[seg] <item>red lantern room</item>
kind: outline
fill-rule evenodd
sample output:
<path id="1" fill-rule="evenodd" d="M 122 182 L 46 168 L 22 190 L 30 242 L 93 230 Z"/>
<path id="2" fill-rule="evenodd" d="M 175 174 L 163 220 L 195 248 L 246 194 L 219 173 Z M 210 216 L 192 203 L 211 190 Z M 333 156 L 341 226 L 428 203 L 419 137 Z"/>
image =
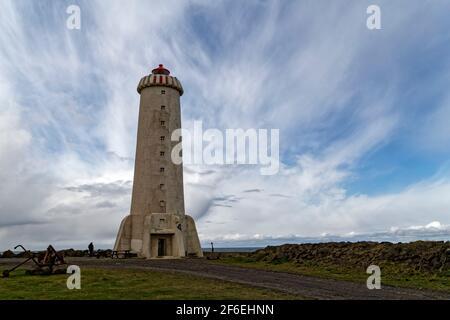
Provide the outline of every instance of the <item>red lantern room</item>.
<path id="1" fill-rule="evenodd" d="M 170 73 L 170 71 L 168 69 L 164 68 L 163 64 L 159 64 L 159 67 L 152 70 L 152 74 L 158 74 L 169 75 Z"/>

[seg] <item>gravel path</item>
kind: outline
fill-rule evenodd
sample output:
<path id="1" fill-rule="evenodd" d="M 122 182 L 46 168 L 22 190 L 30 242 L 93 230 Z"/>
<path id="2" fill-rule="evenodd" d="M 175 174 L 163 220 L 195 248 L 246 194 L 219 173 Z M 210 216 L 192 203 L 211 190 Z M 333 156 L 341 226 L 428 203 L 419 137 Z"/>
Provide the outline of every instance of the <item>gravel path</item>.
<path id="1" fill-rule="evenodd" d="M 312 299 L 430 299 L 450 299 L 450 294 L 435 291 L 399 288 L 383 286 L 381 290 L 368 290 L 365 283 L 358 283 L 318 278 L 287 273 L 259 270 L 212 263 L 204 259 L 161 259 L 155 260 L 133 259 L 107 259 L 85 258 L 66 258 L 68 263 L 78 265 L 82 268 L 97 268 L 120 269 L 126 268 L 178 272 L 185 273 L 208 278 L 217 279 L 259 287 L 281 291 Z M 2 270 L 24 260 L 18 259 L 0 259 L 0 269 Z"/>

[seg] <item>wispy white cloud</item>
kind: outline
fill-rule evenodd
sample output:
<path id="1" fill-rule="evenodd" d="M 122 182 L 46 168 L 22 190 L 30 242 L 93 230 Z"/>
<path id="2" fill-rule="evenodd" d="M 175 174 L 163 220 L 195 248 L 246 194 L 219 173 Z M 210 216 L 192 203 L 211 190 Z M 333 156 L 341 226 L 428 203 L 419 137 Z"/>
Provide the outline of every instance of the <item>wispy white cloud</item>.
<path id="1" fill-rule="evenodd" d="M 0 25 L 0 177 L 3 183 L 0 189 L 0 245 L 5 248 L 24 241 L 40 246 L 52 241 L 64 245 L 82 245 L 94 240 L 111 247 L 121 218 L 129 212 L 130 192 L 135 148 L 139 97 L 135 90 L 138 80 L 159 62 L 165 63 L 182 82 L 186 92 L 182 99 L 183 125 L 189 129 L 195 120 L 203 120 L 205 127 L 232 128 L 279 128 L 281 134 L 282 168 L 277 176 L 260 176 L 257 167 L 187 167 L 185 171 L 186 212 L 197 218 L 202 240 L 265 239 L 293 234 L 310 238 L 322 234 L 375 233 L 393 226 L 425 225 L 432 219 L 448 225 L 450 204 L 446 199 L 449 189 L 448 175 L 443 173 L 426 181 L 417 181 L 395 193 L 371 195 L 349 193 L 344 184 L 354 179 L 366 159 L 400 135 L 420 136 L 420 145 L 444 145 L 450 135 L 445 122 L 448 104 L 446 99 L 425 99 L 434 93 L 428 91 L 423 99 L 434 104 L 424 111 L 421 106 L 404 105 L 406 95 L 420 96 L 424 82 L 410 83 L 417 60 L 413 49 L 421 48 L 420 54 L 427 57 L 437 50 L 445 51 L 442 33 L 446 26 L 441 4 L 408 3 L 406 7 L 383 1 L 383 31 L 371 34 L 365 27 L 365 2 L 356 1 L 350 6 L 302 1 L 283 3 L 276 1 L 249 1 L 238 4 L 226 1 L 132 1 L 125 7 L 121 1 L 81 1 L 82 30 L 65 29 L 66 3 L 2 1 Z M 430 75 L 434 86 L 443 88 L 449 69 Z M 417 114 L 425 114 L 426 129 L 417 129 Z"/>

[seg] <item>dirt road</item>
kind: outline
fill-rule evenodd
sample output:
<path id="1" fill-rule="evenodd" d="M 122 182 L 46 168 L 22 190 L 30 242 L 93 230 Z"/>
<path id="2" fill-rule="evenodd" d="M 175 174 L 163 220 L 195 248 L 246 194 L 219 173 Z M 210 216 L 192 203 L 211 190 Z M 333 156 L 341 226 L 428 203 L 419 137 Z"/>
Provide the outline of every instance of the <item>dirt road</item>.
<path id="1" fill-rule="evenodd" d="M 124 268 L 154 270 L 186 273 L 203 277 L 218 279 L 259 287 L 281 291 L 312 299 L 450 299 L 450 294 L 435 291 L 398 288 L 384 286 L 379 290 L 368 290 L 365 283 L 358 283 L 318 278 L 287 273 L 266 271 L 212 263 L 204 259 L 182 259 L 170 260 L 166 259 L 156 260 L 130 259 L 107 259 L 85 258 L 67 258 L 68 263 L 77 265 L 82 268 L 101 268 L 120 269 Z M 22 259 L 0 259 L 0 270 L 16 263 Z"/>

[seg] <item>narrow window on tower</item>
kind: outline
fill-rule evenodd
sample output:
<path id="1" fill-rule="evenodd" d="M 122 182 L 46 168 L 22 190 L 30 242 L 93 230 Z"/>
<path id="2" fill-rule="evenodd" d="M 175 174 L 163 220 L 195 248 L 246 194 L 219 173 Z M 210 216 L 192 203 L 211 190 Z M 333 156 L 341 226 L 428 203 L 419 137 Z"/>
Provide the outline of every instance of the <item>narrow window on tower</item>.
<path id="1" fill-rule="evenodd" d="M 161 106 L 161 110 L 165 110 L 166 107 L 163 105 Z"/>
<path id="2" fill-rule="evenodd" d="M 165 202 L 166 201 L 162 200 L 161 199 L 160 204 L 161 207 L 165 207 Z"/>
<path id="3" fill-rule="evenodd" d="M 162 190 L 164 188 L 164 184 L 160 184 L 160 189 Z"/>
<path id="4" fill-rule="evenodd" d="M 165 139 L 165 136 L 161 136 L 160 139 L 162 141 L 166 140 Z"/>
<path id="5" fill-rule="evenodd" d="M 161 126 L 165 126 L 165 121 L 161 121 L 160 120 Z"/>
<path id="6" fill-rule="evenodd" d="M 165 172 L 164 171 L 164 167 L 161 167 L 160 170 L 161 173 Z"/>
<path id="7" fill-rule="evenodd" d="M 160 153 L 160 156 L 164 156 L 165 154 L 164 150 L 163 152 L 162 150 Z"/>
<path id="8" fill-rule="evenodd" d="M 165 94 L 166 93 L 165 90 L 161 90 L 161 94 Z"/>

